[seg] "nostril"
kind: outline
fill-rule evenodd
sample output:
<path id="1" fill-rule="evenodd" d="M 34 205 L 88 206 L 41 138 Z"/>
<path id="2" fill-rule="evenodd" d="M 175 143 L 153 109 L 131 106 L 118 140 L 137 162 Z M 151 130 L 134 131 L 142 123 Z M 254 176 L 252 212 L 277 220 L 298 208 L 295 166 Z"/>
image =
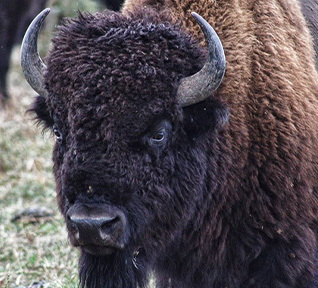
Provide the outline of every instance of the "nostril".
<path id="1" fill-rule="evenodd" d="M 76 223 L 73 221 L 73 217 L 68 214 L 67 215 L 67 220 L 65 221 L 69 222 L 69 223 L 74 225 Z"/>
<path id="2" fill-rule="evenodd" d="M 120 218 L 117 216 L 111 219 L 104 220 L 101 226 L 101 230 L 103 233 L 107 233 L 107 234 L 112 232 L 112 231 L 115 227 L 117 224 L 118 223 L 120 222 Z"/>
<path id="3" fill-rule="evenodd" d="M 66 221 L 70 227 L 74 230 L 78 230 L 78 226 L 76 221 L 74 221 L 73 217 L 69 215 L 67 215 L 67 219 Z"/>

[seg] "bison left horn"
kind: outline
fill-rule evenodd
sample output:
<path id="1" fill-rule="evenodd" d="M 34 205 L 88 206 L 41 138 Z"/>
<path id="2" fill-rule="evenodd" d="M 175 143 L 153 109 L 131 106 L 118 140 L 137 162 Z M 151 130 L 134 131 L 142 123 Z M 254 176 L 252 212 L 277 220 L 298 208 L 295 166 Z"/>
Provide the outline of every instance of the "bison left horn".
<path id="1" fill-rule="evenodd" d="M 51 9 L 47 8 L 42 11 L 32 22 L 29 27 L 23 39 L 21 51 L 21 67 L 26 79 L 32 88 L 40 95 L 44 97 L 48 96 L 44 84 L 44 73 L 47 68 L 41 59 L 38 53 L 37 48 L 37 43 L 38 35 L 45 18 L 49 13 Z"/>
<path id="2" fill-rule="evenodd" d="M 201 70 L 195 74 L 185 78 L 181 79 L 177 94 L 178 103 L 183 107 L 189 106 L 193 104 L 201 102 L 211 95 L 211 93 L 217 89 L 221 83 L 225 72 L 225 57 L 223 48 L 220 40 L 214 29 L 210 26 L 206 20 L 194 12 L 191 13 L 200 26 L 204 34 L 208 53 L 207 60 L 205 64 Z"/>

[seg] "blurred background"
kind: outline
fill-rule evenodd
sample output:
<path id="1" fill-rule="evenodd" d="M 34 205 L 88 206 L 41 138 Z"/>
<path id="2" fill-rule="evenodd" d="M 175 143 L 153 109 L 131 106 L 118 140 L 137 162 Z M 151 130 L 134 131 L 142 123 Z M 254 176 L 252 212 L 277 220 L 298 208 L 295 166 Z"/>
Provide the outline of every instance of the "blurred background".
<path id="1" fill-rule="evenodd" d="M 78 287 L 77 268 L 77 250 L 70 247 L 67 241 L 67 237 L 62 218 L 57 210 L 55 199 L 54 182 L 51 171 L 52 167 L 51 154 L 53 139 L 49 132 L 43 133 L 36 126 L 29 115 L 25 113 L 36 94 L 25 81 L 20 66 L 20 46 L 25 30 L 32 19 L 45 7 L 51 7 L 51 12 L 46 20 L 39 39 L 39 48 L 40 54 L 44 59 L 49 47 L 50 38 L 57 24 L 63 17 L 71 17 L 76 16 L 78 10 L 92 13 L 106 9 L 104 1 L 82 0 L 0 0 L 0 287 L 29 288 L 52 287 Z M 108 8 L 117 10 L 119 6 L 117 0 L 108 0 Z"/>

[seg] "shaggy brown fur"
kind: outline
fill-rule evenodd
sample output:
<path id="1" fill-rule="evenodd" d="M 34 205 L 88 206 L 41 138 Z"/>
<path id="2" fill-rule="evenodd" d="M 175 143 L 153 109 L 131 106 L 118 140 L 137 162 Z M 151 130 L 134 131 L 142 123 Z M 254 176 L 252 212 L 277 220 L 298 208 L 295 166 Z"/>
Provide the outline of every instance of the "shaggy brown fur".
<path id="1" fill-rule="evenodd" d="M 231 143 L 235 143 L 231 149 L 231 162 L 240 163 L 241 168 L 246 167 L 253 177 L 239 176 L 251 181 L 262 172 L 267 174 L 265 178 L 272 179 L 273 184 L 281 181 L 274 181 L 286 173 L 289 179 L 285 179 L 285 191 L 280 193 L 278 202 L 282 207 L 291 203 L 292 207 L 296 204 L 289 200 L 294 193 L 294 182 L 300 181 L 299 177 L 315 175 L 318 168 L 310 163 L 317 161 L 318 156 L 314 147 L 317 147 L 317 116 L 318 76 L 314 66 L 315 61 L 312 42 L 298 3 L 294 0 L 244 1 L 227 0 L 201 1 L 152 1 L 147 0 L 131 1 L 127 0 L 123 9 L 123 14 L 136 10 L 141 6 L 155 7 L 161 11 L 169 11 L 177 24 L 181 21 L 183 28 L 191 32 L 194 37 L 202 39 L 202 33 L 189 14 L 192 10 L 200 13 L 215 29 L 221 38 L 227 61 L 226 75 L 222 86 L 214 96 L 225 102 L 231 111 L 230 124 L 224 133 L 225 138 Z M 312 188 L 297 196 L 307 202 L 306 197 L 312 198 Z M 264 210 L 263 202 L 260 207 L 252 205 L 254 210 L 259 211 Z M 294 209 L 277 209 L 294 214 Z M 299 210 L 302 215 L 309 213 L 305 218 L 312 212 Z M 252 198 L 248 198 L 246 203 L 251 203 Z M 313 198 L 316 204 L 318 198 Z M 238 159 L 233 160 L 236 154 Z"/>
<path id="2" fill-rule="evenodd" d="M 199 1 L 195 3 L 191 3 L 195 1 L 172 1 L 158 0 L 160 1 L 152 0 L 125 0 L 126 4 L 124 5 L 123 12 L 133 10 L 135 6 L 137 9 L 140 5 L 144 5 L 154 7 L 158 7 L 159 10 L 166 9 L 170 10 L 177 20 L 178 21 L 185 19 L 187 20 L 183 23 L 186 30 L 190 27 L 191 32 L 195 31 L 195 37 L 203 37 L 195 24 L 193 27 L 193 20 L 189 16 L 189 12 L 194 11 L 199 11 L 213 20 L 213 15 L 215 15 L 211 9 L 210 10 L 211 6 L 217 6 L 221 1 L 206 1 L 206 3 L 202 4 L 203 1 Z M 318 0 L 300 0 L 302 11 L 310 29 L 314 42 L 314 47 L 317 56 L 318 53 Z M 236 14 L 237 12 L 240 17 L 245 13 L 241 10 L 246 10 L 244 9 L 253 6 L 253 1 L 241 1 L 240 5 L 237 1 L 224 1 L 224 5 L 228 5 L 228 7 L 233 7 L 230 10 L 237 8 Z M 245 25 L 250 21 L 247 17 Z M 316 60 L 316 67 L 318 64 L 318 60 Z M 296 2 L 295 0 L 291 2 Z M 180 18 L 179 16 L 184 16 Z"/>
<path id="3" fill-rule="evenodd" d="M 307 233 L 312 233 L 307 224 L 318 217 L 317 210 L 318 204 L 316 186 L 318 153 L 317 155 L 318 76 L 314 66 L 314 53 L 311 40 L 297 1 L 291 0 L 246 1 L 226 0 L 203 1 L 175 0 L 127 0 L 123 9 L 124 14 L 141 6 L 150 6 L 160 10 L 168 10 L 178 24 L 181 20 L 183 28 L 191 32 L 194 37 L 202 40 L 202 35 L 190 15 L 190 11 L 195 11 L 207 19 L 218 33 L 223 43 L 227 61 L 226 75 L 222 86 L 215 96 L 223 101 L 230 107 L 231 115 L 229 123 L 223 133 L 224 143 L 233 143 L 230 148 L 225 144 L 223 155 L 230 154 L 229 164 L 224 158 L 218 162 L 231 169 L 232 173 L 223 183 L 232 199 L 237 198 L 236 213 L 249 212 L 251 223 L 262 230 L 271 238 L 281 238 L 290 239 L 301 222 Z M 317 237 L 312 236 L 312 254 L 317 248 Z M 275 285 L 255 284 L 255 287 L 284 287 Z M 221 220 L 228 216 L 213 211 Z M 315 231 L 317 236 L 317 225 Z"/>
<path id="4" fill-rule="evenodd" d="M 318 284 L 317 273 L 317 254 L 318 118 L 318 77 L 314 64 L 314 52 L 310 36 L 297 0 L 260 0 L 162 1 L 132 0 L 124 4 L 123 15 L 112 13 L 81 16 L 76 20 L 66 23 L 53 41 L 53 47 L 48 58 L 48 70 L 45 76 L 48 99 L 38 98 L 32 110 L 50 127 L 54 124 L 59 131 L 53 155 L 57 194 L 60 209 L 68 222 L 67 211 L 75 205 L 113 205 L 127 216 L 128 227 L 126 248 L 111 255 L 97 256 L 81 247 L 80 270 L 81 284 L 90 288 L 105 287 L 131 288 L 144 287 L 148 270 L 154 270 L 159 288 L 316 288 Z M 209 21 L 219 34 L 225 49 L 227 68 L 223 83 L 214 95 L 201 103 L 184 108 L 179 107 L 175 95 L 180 79 L 196 72 L 203 64 L 204 53 L 183 31 L 192 33 L 194 39 L 202 40 L 201 33 L 188 14 L 195 10 Z M 164 145 L 160 146 L 150 145 L 152 137 L 159 127 L 166 132 Z M 227 110 L 222 103 L 230 109 L 230 117 L 227 125 Z M 161 11 L 144 10 L 145 5 Z M 87 193 L 87 187 L 94 187 L 94 193 Z M 181 23 L 181 29 L 168 22 Z"/>

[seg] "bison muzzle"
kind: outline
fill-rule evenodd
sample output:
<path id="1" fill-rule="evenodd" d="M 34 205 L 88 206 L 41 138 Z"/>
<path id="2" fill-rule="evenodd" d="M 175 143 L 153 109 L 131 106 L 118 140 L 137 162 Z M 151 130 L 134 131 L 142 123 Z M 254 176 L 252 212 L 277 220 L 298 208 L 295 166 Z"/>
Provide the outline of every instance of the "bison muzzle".
<path id="1" fill-rule="evenodd" d="M 127 220 L 125 214 L 118 208 L 108 205 L 91 205 L 83 204 L 81 205 L 73 205 L 68 211 L 66 215 L 67 217 L 66 222 L 68 229 L 71 243 L 75 246 L 82 246 L 83 249 L 88 252 L 95 255 L 112 254 L 116 249 L 123 250 L 128 239 L 127 230 Z"/>

